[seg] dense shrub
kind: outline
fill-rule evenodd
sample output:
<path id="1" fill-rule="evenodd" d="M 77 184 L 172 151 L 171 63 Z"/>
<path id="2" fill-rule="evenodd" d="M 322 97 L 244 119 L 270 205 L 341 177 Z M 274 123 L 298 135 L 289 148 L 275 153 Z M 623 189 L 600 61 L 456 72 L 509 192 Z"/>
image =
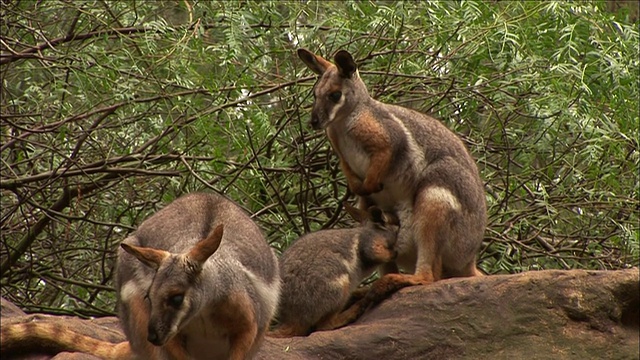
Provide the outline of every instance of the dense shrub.
<path id="1" fill-rule="evenodd" d="M 120 241 L 143 219 L 182 193 L 203 189 L 224 193 L 254 214 L 274 248 L 281 250 L 301 234 L 322 228 L 350 225 L 340 210 L 340 201 L 351 198 L 325 136 L 307 126 L 314 77 L 294 55 L 298 46 L 329 56 L 338 49 L 349 49 L 358 60 L 362 75 L 375 98 L 430 112 L 462 136 L 477 159 L 485 182 L 490 219 L 479 265 L 489 273 L 559 268 L 616 269 L 637 265 L 639 254 L 638 52 L 637 9 L 625 6 L 612 13 L 601 3 L 579 2 L 304 2 L 94 1 L 40 2 L 2 2 L 1 182 L 2 198 L 1 267 L 2 295 L 30 310 L 91 315 L 112 313 L 114 299 L 112 287 L 114 252 Z"/>

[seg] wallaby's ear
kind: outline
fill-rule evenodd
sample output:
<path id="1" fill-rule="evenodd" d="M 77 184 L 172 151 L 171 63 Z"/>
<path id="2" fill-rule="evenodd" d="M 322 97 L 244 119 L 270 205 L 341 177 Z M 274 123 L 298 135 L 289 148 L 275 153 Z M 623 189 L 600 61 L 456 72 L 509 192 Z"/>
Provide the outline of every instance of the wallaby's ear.
<path id="1" fill-rule="evenodd" d="M 162 250 L 155 249 L 130 245 L 125 243 L 121 243 L 121 247 L 128 253 L 135 257 L 144 264 L 152 269 L 157 270 L 164 259 L 170 256 L 169 252 Z"/>
<path id="2" fill-rule="evenodd" d="M 347 213 L 355 220 L 360 223 L 362 223 L 369 219 L 369 214 L 368 212 L 355 207 L 354 207 L 345 201 L 343 205 Z"/>
<path id="3" fill-rule="evenodd" d="M 376 223 L 381 224 L 386 224 L 386 219 L 382 210 L 376 206 L 372 206 L 370 207 L 369 207 L 367 211 L 368 211 L 369 219 Z"/>
<path id="4" fill-rule="evenodd" d="M 304 48 L 301 48 L 296 51 L 299 57 L 307 66 L 310 69 L 316 74 L 321 75 L 330 67 L 335 66 L 325 59 L 315 54 Z"/>
<path id="5" fill-rule="evenodd" d="M 207 238 L 200 241 L 193 246 L 187 255 L 188 259 L 194 261 L 200 265 L 204 264 L 212 254 L 216 252 L 221 242 L 223 234 L 223 225 L 221 224 L 217 226 Z"/>
<path id="6" fill-rule="evenodd" d="M 340 76 L 344 78 L 351 78 L 356 71 L 357 70 L 357 66 L 352 56 L 348 51 L 344 50 L 339 50 L 334 56 L 334 61 L 338 68 Z"/>

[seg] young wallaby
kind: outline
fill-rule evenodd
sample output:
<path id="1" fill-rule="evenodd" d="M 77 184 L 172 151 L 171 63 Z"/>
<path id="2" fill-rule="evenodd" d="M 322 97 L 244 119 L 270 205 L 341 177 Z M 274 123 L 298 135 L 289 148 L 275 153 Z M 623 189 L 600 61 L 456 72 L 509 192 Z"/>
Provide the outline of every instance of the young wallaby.
<path id="1" fill-rule="evenodd" d="M 304 336 L 315 330 L 329 330 L 343 326 L 355 320 L 365 309 L 356 308 L 343 310 L 352 293 L 361 282 L 375 271 L 376 266 L 395 260 L 395 251 L 393 247 L 396 241 L 398 226 L 388 222 L 388 217 L 377 208 L 373 207 L 366 211 L 360 210 L 345 203 L 345 210 L 362 225 L 356 228 L 323 230 L 307 234 L 295 241 L 280 257 L 280 271 L 282 278 L 282 291 L 277 318 L 280 325 L 268 335 L 277 337 Z"/>
<path id="2" fill-rule="evenodd" d="M 343 49 L 334 55 L 335 64 L 305 49 L 298 49 L 298 56 L 311 70 L 320 76 L 314 87 L 314 100 L 311 116 L 311 124 L 314 129 L 323 129 L 339 159 L 349 187 L 358 196 L 361 209 L 376 205 L 386 212 L 398 213 L 401 226 L 396 247 L 398 254 L 396 264 L 409 274 L 389 274 L 380 279 L 379 285 L 400 286 L 427 284 L 444 278 L 483 275 L 476 267 L 476 257 L 481 245 L 486 224 L 486 209 L 484 192 L 477 166 L 460 138 L 436 119 L 410 109 L 376 101 L 369 94 L 351 54 Z M 387 267 L 387 273 L 398 270 Z"/>
<path id="3" fill-rule="evenodd" d="M 280 278 L 276 258 L 257 225 L 234 203 L 217 194 L 193 193 L 179 198 L 143 222 L 134 234 L 124 240 L 118 252 L 116 287 L 118 299 L 118 315 L 128 341 L 117 345 L 116 349 L 110 349 L 114 344 L 78 338 L 61 350 L 89 352 L 107 359 L 133 358 L 140 359 L 225 359 L 242 360 L 251 358 L 257 350 L 276 310 L 280 289 Z M 5 330 L 3 326 L 3 354 L 5 346 Z M 72 334 L 64 336 L 58 338 L 73 338 Z"/>

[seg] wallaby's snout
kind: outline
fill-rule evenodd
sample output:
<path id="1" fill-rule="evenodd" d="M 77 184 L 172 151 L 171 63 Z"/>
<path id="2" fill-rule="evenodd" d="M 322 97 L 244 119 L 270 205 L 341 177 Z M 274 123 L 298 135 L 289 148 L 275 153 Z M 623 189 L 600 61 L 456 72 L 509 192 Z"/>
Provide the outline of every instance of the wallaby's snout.
<path id="1" fill-rule="evenodd" d="M 319 117 L 314 112 L 311 116 L 311 120 L 310 123 L 313 129 L 315 130 L 319 130 L 322 128 L 321 123 Z"/>
<path id="2" fill-rule="evenodd" d="M 167 332 L 165 327 L 161 324 L 150 321 L 148 328 L 147 341 L 156 346 L 163 346 L 172 336 Z"/>
<path id="3" fill-rule="evenodd" d="M 310 124 L 314 130 L 321 130 L 327 127 L 328 123 L 327 122 L 327 115 L 324 109 L 318 107 L 315 103 L 312 109 Z"/>
<path id="4" fill-rule="evenodd" d="M 153 326 L 149 326 L 148 329 L 148 333 L 147 340 L 151 343 L 157 346 L 161 346 L 162 345 L 159 341 L 159 338 L 157 333 L 154 327 Z"/>

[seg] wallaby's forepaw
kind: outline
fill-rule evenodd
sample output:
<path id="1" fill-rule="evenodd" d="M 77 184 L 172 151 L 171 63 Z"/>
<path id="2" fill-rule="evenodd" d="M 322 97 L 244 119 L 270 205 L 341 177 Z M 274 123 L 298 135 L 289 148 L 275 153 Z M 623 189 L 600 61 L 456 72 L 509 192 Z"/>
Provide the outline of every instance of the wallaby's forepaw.
<path id="1" fill-rule="evenodd" d="M 363 185 L 362 181 L 360 179 L 349 177 L 347 175 L 347 184 L 350 190 L 354 193 L 360 196 L 359 192 Z"/>
<path id="2" fill-rule="evenodd" d="M 384 189 L 384 185 L 382 182 L 378 182 L 371 184 L 373 185 L 368 186 L 367 182 L 365 180 L 364 188 L 365 186 L 365 190 L 367 190 L 371 189 L 371 193 L 376 193 L 381 191 Z"/>

